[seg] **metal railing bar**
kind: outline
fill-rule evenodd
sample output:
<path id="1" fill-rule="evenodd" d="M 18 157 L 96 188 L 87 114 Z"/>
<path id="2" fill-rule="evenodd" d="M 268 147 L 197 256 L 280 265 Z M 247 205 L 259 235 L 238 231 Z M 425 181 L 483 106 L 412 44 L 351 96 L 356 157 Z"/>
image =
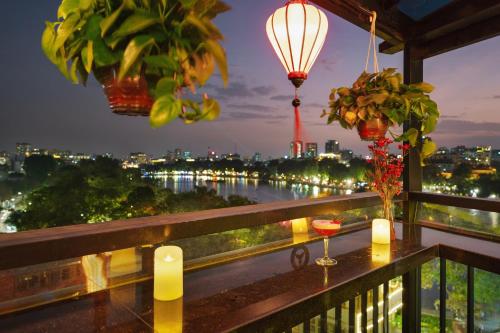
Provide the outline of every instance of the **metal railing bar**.
<path id="1" fill-rule="evenodd" d="M 349 298 L 349 315 L 348 319 L 349 323 L 349 333 L 354 333 L 355 331 L 355 298 L 351 298 L 350 300 Z"/>
<path id="2" fill-rule="evenodd" d="M 335 333 L 341 333 L 342 317 L 342 304 L 338 304 L 335 308 Z"/>
<path id="3" fill-rule="evenodd" d="M 367 333 L 368 320 L 367 319 L 367 292 L 363 292 L 361 295 L 361 332 L 363 333 Z"/>
<path id="4" fill-rule="evenodd" d="M 439 305 L 440 303 L 439 310 L 440 314 L 439 318 L 440 326 L 440 333 L 445 333 L 446 331 L 446 299 L 447 295 L 446 286 L 446 259 L 444 258 L 440 258 L 440 292 Z"/>
<path id="5" fill-rule="evenodd" d="M 383 285 L 383 332 L 385 333 L 389 333 L 389 286 L 388 282 L 384 282 Z"/>
<path id="6" fill-rule="evenodd" d="M 474 333 L 474 268 L 471 266 L 467 266 L 467 332 L 470 333 Z"/>
<path id="7" fill-rule="evenodd" d="M 378 306 L 379 298 L 379 286 L 378 286 L 372 290 L 372 304 L 373 308 L 372 315 L 372 325 L 373 323 L 372 333 L 378 333 L 378 318 L 379 310 Z"/>

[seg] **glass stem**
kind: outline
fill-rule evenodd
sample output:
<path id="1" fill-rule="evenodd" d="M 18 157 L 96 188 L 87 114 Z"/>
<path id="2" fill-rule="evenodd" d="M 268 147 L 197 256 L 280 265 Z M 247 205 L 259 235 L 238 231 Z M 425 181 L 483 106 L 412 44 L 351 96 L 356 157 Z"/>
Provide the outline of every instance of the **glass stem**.
<path id="1" fill-rule="evenodd" d="M 329 243 L 329 239 L 328 237 L 324 237 L 324 257 L 325 259 L 329 258 L 328 251 Z"/>

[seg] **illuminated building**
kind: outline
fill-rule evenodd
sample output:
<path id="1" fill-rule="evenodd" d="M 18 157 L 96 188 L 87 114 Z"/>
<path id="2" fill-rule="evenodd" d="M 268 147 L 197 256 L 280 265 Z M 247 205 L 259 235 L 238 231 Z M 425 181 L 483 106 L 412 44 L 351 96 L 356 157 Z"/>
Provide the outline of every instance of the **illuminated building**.
<path id="1" fill-rule="evenodd" d="M 290 144 L 290 158 L 299 158 L 303 157 L 303 142 L 301 141 L 291 141 Z"/>
<path id="2" fill-rule="evenodd" d="M 26 157 L 30 156 L 31 152 L 32 152 L 32 148 L 31 144 L 27 143 L 16 143 L 16 154 L 21 157 Z"/>
<path id="3" fill-rule="evenodd" d="M 306 149 L 305 156 L 308 158 L 316 158 L 318 155 L 318 144 L 313 142 L 309 143 L 306 143 Z"/>
<path id="4" fill-rule="evenodd" d="M 340 148 L 339 143 L 337 140 L 328 140 L 325 144 L 325 153 L 330 154 L 328 153 L 333 153 L 337 154 L 340 152 Z"/>

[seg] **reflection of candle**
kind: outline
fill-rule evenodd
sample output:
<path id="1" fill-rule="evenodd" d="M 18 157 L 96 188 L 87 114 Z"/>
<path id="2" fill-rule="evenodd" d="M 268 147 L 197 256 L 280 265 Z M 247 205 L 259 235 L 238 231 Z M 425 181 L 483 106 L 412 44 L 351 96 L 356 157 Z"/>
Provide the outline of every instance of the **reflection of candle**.
<path id="1" fill-rule="evenodd" d="M 155 250 L 154 263 L 154 298 L 158 300 L 165 301 L 173 300 L 182 297 L 183 293 L 183 253 L 181 248 L 176 246 L 163 246 L 165 247 L 160 247 Z"/>
<path id="2" fill-rule="evenodd" d="M 390 263 L 391 255 L 391 253 L 390 244 L 381 244 L 373 243 L 372 246 L 372 262 L 375 263 L 387 264 Z"/>
<path id="3" fill-rule="evenodd" d="M 181 333 L 183 328 L 183 299 L 179 297 L 179 299 L 171 301 L 161 301 L 155 300 L 154 305 L 154 328 L 155 332 L 160 333 Z"/>
<path id="4" fill-rule="evenodd" d="M 308 228 L 307 219 L 303 218 L 299 219 L 292 220 L 292 224 L 293 240 L 294 244 L 298 243 L 302 243 L 308 241 L 309 239 Z"/>
<path id="5" fill-rule="evenodd" d="M 373 243 L 382 244 L 390 244 L 390 221 L 385 219 L 374 219 L 372 223 L 372 241 Z"/>

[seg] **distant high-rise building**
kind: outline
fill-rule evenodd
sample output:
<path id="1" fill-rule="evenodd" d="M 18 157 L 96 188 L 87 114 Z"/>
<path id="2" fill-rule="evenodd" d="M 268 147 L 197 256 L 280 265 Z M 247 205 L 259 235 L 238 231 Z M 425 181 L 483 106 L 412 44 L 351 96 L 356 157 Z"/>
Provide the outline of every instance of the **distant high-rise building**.
<path id="1" fill-rule="evenodd" d="M 305 156 L 308 158 L 316 158 L 318 155 L 318 144 L 314 142 L 308 142 L 310 143 L 306 143 L 306 147 Z"/>
<path id="2" fill-rule="evenodd" d="M 192 152 L 188 151 L 184 151 L 182 155 L 184 159 L 191 159 L 192 157 Z"/>
<path id="3" fill-rule="evenodd" d="M 491 166 L 492 152 L 491 146 L 476 146 L 474 150 L 474 156 L 473 154 L 475 164 L 477 165 L 484 166 Z"/>
<path id="4" fill-rule="evenodd" d="M 31 152 L 32 152 L 32 148 L 31 144 L 27 143 L 16 143 L 16 154 L 20 157 L 26 157 L 30 156 Z"/>
<path id="5" fill-rule="evenodd" d="M 325 144 L 325 153 L 333 153 L 337 154 L 340 152 L 340 148 L 339 143 L 337 140 L 328 140 Z"/>
<path id="6" fill-rule="evenodd" d="M 303 142 L 301 141 L 293 141 L 291 142 L 290 143 L 290 158 L 301 158 L 303 155 Z"/>
<path id="7" fill-rule="evenodd" d="M 252 161 L 253 163 L 257 162 L 261 162 L 262 161 L 262 157 L 261 153 L 257 152 L 253 155 Z"/>
<path id="8" fill-rule="evenodd" d="M 216 152 L 209 147 L 208 150 L 207 158 L 208 160 L 212 160 L 212 161 L 217 159 L 217 155 Z"/>
<path id="9" fill-rule="evenodd" d="M 497 150 L 492 150 L 492 158 L 491 156 L 492 161 L 499 162 L 500 162 L 500 149 L 495 149 Z"/>
<path id="10" fill-rule="evenodd" d="M 354 155 L 352 150 L 346 149 L 340 151 L 341 159 L 343 161 L 348 162 L 353 159 Z"/>
<path id="11" fill-rule="evenodd" d="M 177 147 L 174 151 L 175 159 L 181 159 L 183 158 L 182 153 L 182 149 L 178 148 Z"/>

